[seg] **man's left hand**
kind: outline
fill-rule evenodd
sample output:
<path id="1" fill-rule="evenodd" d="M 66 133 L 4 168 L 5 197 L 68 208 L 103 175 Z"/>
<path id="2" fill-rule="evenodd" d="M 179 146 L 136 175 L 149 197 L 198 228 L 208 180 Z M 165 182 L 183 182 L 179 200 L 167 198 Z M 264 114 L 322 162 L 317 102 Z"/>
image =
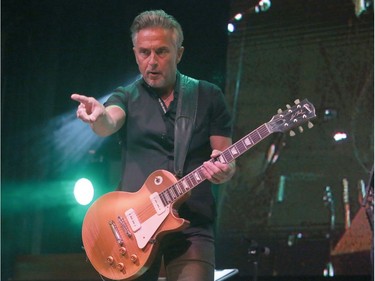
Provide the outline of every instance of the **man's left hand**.
<path id="1" fill-rule="evenodd" d="M 225 164 L 218 161 L 218 160 L 214 161 L 210 160 L 212 161 L 207 161 L 203 163 L 203 165 L 204 169 L 202 169 L 204 174 L 205 174 L 207 180 L 208 180 L 215 184 L 221 184 L 230 180 L 234 174 L 235 172 L 235 163 L 234 161 L 228 164 Z M 213 159 L 217 158 L 221 153 L 221 151 L 217 150 L 213 150 L 211 157 Z"/>

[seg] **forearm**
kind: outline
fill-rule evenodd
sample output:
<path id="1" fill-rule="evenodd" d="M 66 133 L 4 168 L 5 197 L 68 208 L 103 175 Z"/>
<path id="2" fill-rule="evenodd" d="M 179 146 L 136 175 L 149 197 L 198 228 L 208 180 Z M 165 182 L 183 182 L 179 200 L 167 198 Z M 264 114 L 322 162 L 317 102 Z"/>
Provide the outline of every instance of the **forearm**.
<path id="1" fill-rule="evenodd" d="M 119 130 L 122 125 L 123 125 L 124 121 L 125 114 L 121 108 L 117 107 L 108 107 L 103 110 L 102 114 L 97 117 L 95 121 L 91 122 L 90 121 L 90 126 L 95 133 L 100 136 L 105 137 L 111 135 Z"/>

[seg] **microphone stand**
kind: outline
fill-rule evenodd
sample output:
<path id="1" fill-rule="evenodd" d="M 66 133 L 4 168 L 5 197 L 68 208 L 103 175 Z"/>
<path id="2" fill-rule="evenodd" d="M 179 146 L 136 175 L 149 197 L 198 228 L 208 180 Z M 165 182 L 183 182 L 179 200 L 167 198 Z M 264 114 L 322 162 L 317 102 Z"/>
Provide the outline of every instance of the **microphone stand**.
<path id="1" fill-rule="evenodd" d="M 270 251 L 267 247 L 260 247 L 256 241 L 252 240 L 250 242 L 250 246 L 248 249 L 248 254 L 251 258 L 252 256 L 253 272 L 253 281 L 257 281 L 258 276 L 258 272 L 259 258 L 261 254 L 268 255 Z"/>
<path id="2" fill-rule="evenodd" d="M 250 247 L 248 250 L 248 254 L 252 257 L 253 271 L 253 281 L 257 281 L 258 270 L 259 254 L 258 249 L 257 251 L 258 246 L 256 242 L 252 240 L 251 243 Z"/>

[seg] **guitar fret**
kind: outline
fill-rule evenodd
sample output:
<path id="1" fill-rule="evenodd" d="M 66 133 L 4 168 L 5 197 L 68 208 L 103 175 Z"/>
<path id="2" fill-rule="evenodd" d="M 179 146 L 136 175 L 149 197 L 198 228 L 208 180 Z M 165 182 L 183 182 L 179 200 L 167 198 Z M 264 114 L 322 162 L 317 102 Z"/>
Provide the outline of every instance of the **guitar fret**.
<path id="1" fill-rule="evenodd" d="M 164 206 L 168 205 L 168 203 L 165 197 L 164 192 L 163 192 L 159 194 L 160 198 L 161 198 L 162 202 L 164 205 Z"/>
<path id="2" fill-rule="evenodd" d="M 166 190 L 169 195 L 172 201 L 173 200 L 175 199 L 175 195 L 173 191 L 172 187 L 170 187 Z"/>
<path id="3" fill-rule="evenodd" d="M 201 183 L 201 182 L 205 180 L 205 177 L 202 171 L 202 167 L 203 166 L 199 167 L 194 171 L 190 174 L 185 177 L 191 182 L 192 186 L 189 187 L 189 190 Z"/>
<path id="4" fill-rule="evenodd" d="M 202 178 L 200 174 L 198 172 L 194 172 L 192 175 L 194 178 L 196 182 L 196 185 L 200 184 L 204 179 L 205 178 Z"/>
<path id="5" fill-rule="evenodd" d="M 172 185 L 170 189 L 171 189 L 174 195 L 174 199 L 176 199 L 179 195 L 176 189 L 175 185 Z"/>
<path id="6" fill-rule="evenodd" d="M 243 137 L 243 143 L 246 147 L 247 149 L 251 147 L 252 145 L 253 147 L 253 142 L 249 136 L 248 134 L 244 139 Z"/>
<path id="7" fill-rule="evenodd" d="M 179 196 L 178 192 L 174 184 L 172 187 L 172 191 L 174 192 L 175 196 L 175 198 L 178 198 Z"/>
<path id="8" fill-rule="evenodd" d="M 184 187 L 180 181 L 176 183 L 181 191 L 183 192 L 181 193 L 185 193 L 186 191 Z"/>
<path id="9" fill-rule="evenodd" d="M 186 175 L 188 176 L 186 178 L 189 185 L 189 189 L 191 189 L 195 186 L 190 175 Z"/>
<path id="10" fill-rule="evenodd" d="M 197 182 L 199 183 L 203 180 L 198 171 L 194 171 L 196 172 L 193 172 L 193 175 Z"/>
<path id="11" fill-rule="evenodd" d="M 168 195 L 169 195 L 170 201 L 171 202 L 174 200 L 173 195 L 173 193 L 169 190 L 171 189 L 168 189 L 166 190 Z"/>
<path id="12" fill-rule="evenodd" d="M 171 198 L 168 192 L 168 190 L 165 190 L 164 195 L 165 193 L 166 199 L 168 204 L 172 202 Z"/>
<path id="13" fill-rule="evenodd" d="M 185 190 L 183 187 L 183 185 L 179 182 L 178 181 L 177 185 L 179 189 L 180 189 L 182 194 L 185 194 L 186 191 Z"/>
<path id="14" fill-rule="evenodd" d="M 238 156 L 239 156 L 239 152 L 237 147 L 236 145 L 231 147 L 230 148 L 229 150 L 230 152 L 234 159 L 235 158 Z"/>
<path id="15" fill-rule="evenodd" d="M 226 160 L 226 163 L 229 163 L 239 156 L 241 155 L 241 150 L 238 149 L 238 144 L 242 142 L 239 142 L 229 147 L 223 154 Z"/>
<path id="16" fill-rule="evenodd" d="M 259 131 L 253 131 L 254 132 L 250 133 L 250 136 L 254 144 L 258 143 L 261 139 L 261 137 L 258 132 Z"/>
<path id="17" fill-rule="evenodd" d="M 190 189 L 190 187 L 186 181 L 187 180 L 182 180 L 181 183 L 183 186 L 185 190 L 185 191 L 189 191 Z M 183 179 L 185 179 L 184 177 Z"/>
<path id="18" fill-rule="evenodd" d="M 227 149 L 216 159 L 222 163 L 229 163 L 241 155 L 245 152 L 251 147 L 258 142 L 270 134 L 269 130 L 265 124 L 261 126 L 255 131 L 254 131 L 231 146 Z"/>
<path id="19" fill-rule="evenodd" d="M 231 154 L 229 150 L 224 151 L 221 155 L 220 154 L 219 161 L 222 163 L 227 163 L 231 162 L 234 158 L 232 154 Z"/>
<path id="20" fill-rule="evenodd" d="M 186 192 L 181 183 L 182 182 L 177 182 L 176 185 L 178 186 L 179 190 L 181 190 L 182 193 L 185 193 Z"/>
<path id="21" fill-rule="evenodd" d="M 263 125 L 259 127 L 257 131 L 259 131 L 260 134 L 262 138 L 263 139 L 269 135 L 270 133 L 266 125 L 264 123 Z"/>
<path id="22" fill-rule="evenodd" d="M 172 188 L 171 188 L 174 194 L 174 199 L 178 198 L 179 194 L 178 196 L 178 193 L 176 189 L 176 186 L 174 185 L 172 185 Z"/>
<path id="23" fill-rule="evenodd" d="M 200 176 L 201 177 L 201 181 L 205 180 L 206 178 L 202 171 L 202 167 L 199 167 L 197 170 L 197 172 Z"/>
<path id="24" fill-rule="evenodd" d="M 183 193 L 184 195 L 184 192 L 181 187 L 179 183 L 177 183 L 175 184 L 177 191 L 178 189 L 178 193 L 180 197 Z"/>
<path id="25" fill-rule="evenodd" d="M 241 154 L 247 150 L 246 146 L 244 142 L 244 140 L 242 140 L 237 144 L 238 150 L 239 150 Z"/>
<path id="26" fill-rule="evenodd" d="M 196 186 L 198 183 L 195 178 L 194 175 L 190 174 L 192 175 L 189 175 L 189 179 L 192 183 L 193 186 Z"/>

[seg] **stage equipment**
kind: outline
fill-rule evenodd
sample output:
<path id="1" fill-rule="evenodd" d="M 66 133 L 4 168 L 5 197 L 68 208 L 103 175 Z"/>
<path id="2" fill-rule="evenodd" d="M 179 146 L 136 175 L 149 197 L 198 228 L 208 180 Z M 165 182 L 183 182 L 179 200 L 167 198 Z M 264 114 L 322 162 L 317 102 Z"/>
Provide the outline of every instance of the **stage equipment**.
<path id="1" fill-rule="evenodd" d="M 255 240 L 250 240 L 250 246 L 248 249 L 249 260 L 252 262 L 253 266 L 253 281 L 257 281 L 258 275 L 258 271 L 259 259 L 261 255 L 267 256 L 270 254 L 270 250 L 268 247 L 259 245 Z"/>

